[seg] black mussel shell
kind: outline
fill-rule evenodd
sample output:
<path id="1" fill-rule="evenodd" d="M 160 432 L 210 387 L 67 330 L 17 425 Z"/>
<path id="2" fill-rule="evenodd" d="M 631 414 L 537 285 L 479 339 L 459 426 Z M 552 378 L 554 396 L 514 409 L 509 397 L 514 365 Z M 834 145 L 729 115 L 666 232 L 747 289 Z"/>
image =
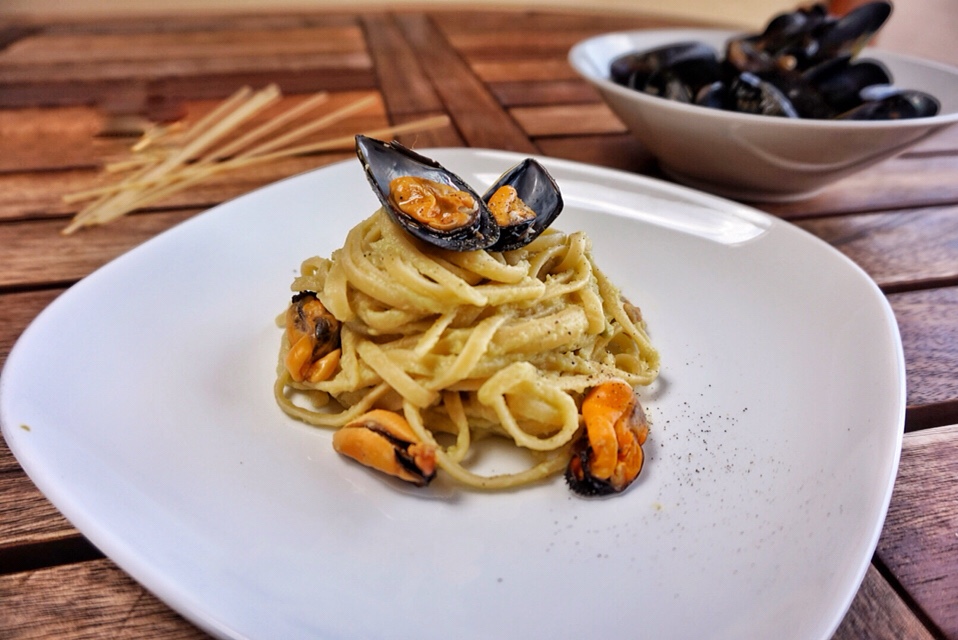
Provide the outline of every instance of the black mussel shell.
<path id="1" fill-rule="evenodd" d="M 833 116 L 848 111 L 862 102 L 861 91 L 867 87 L 878 85 L 890 85 L 892 81 L 891 73 L 882 63 L 872 60 L 860 60 L 852 62 L 846 58 L 836 58 L 836 63 L 830 64 L 826 63 L 806 72 L 806 77 L 813 90 L 829 107 Z"/>
<path id="2" fill-rule="evenodd" d="M 630 88 L 667 99 L 717 109 L 764 115 L 819 119 L 892 119 L 930 117 L 939 113 L 940 105 L 935 98 L 923 92 L 896 90 L 879 97 L 861 98 L 862 89 L 893 84 L 890 72 L 880 62 L 856 59 L 862 49 L 886 23 L 893 11 L 890 0 L 871 0 L 841 16 L 829 15 L 827 4 L 821 2 L 774 16 L 761 33 L 736 35 L 726 42 L 723 57 L 711 57 L 708 44 L 688 41 L 665 45 L 648 51 L 623 54 L 610 63 L 612 80 Z"/>
<path id="3" fill-rule="evenodd" d="M 812 64 L 838 56 L 848 55 L 854 57 L 882 27 L 892 12 L 891 4 L 883 0 L 878 0 L 857 7 L 843 16 L 822 25 L 814 36 L 816 49 L 809 61 Z"/>
<path id="4" fill-rule="evenodd" d="M 931 117 L 937 114 L 940 108 L 940 104 L 937 99 L 930 95 L 920 91 L 899 89 L 888 85 L 875 85 L 861 89 L 862 104 L 842 114 L 838 118 L 848 120 L 887 120 Z"/>
<path id="5" fill-rule="evenodd" d="M 810 7 L 800 8 L 794 11 L 779 14 L 769 21 L 764 32 L 759 37 L 760 45 L 763 50 L 778 54 L 795 47 L 799 43 L 810 33 L 828 18 L 827 7 L 821 2 Z"/>
<path id="6" fill-rule="evenodd" d="M 571 458 L 564 475 L 568 487 L 577 494 L 588 497 L 603 496 L 621 492 L 608 481 L 594 477 L 591 472 L 591 459 L 592 451 L 586 439 L 581 437 L 574 443 Z"/>
<path id="7" fill-rule="evenodd" d="M 479 195 L 461 178 L 443 167 L 436 161 L 421 155 L 396 142 L 385 142 L 362 135 L 356 135 L 356 151 L 372 189 L 391 218 L 415 237 L 440 248 L 457 251 L 467 251 L 485 249 L 495 244 L 499 237 L 499 228 Z M 398 210 L 389 199 L 389 186 L 392 179 L 402 176 L 414 176 L 445 184 L 470 194 L 476 200 L 477 210 L 469 224 L 449 231 L 435 230 Z"/>
<path id="8" fill-rule="evenodd" d="M 556 182 L 542 165 L 532 158 L 527 158 L 505 173 L 490 187 L 482 197 L 483 201 L 488 203 L 493 194 L 502 186 L 509 185 L 516 189 L 518 197 L 531 209 L 536 213 L 535 218 L 518 224 L 500 227 L 499 241 L 489 247 L 489 251 L 506 251 L 521 248 L 533 240 L 552 224 L 563 208 L 563 200 Z"/>
<path id="9" fill-rule="evenodd" d="M 718 65 L 718 52 L 712 47 L 702 42 L 683 42 L 664 46 L 643 52 L 623 54 L 610 63 L 610 75 L 613 82 L 635 89 L 643 90 L 652 74 L 692 60 L 699 60 L 706 64 L 710 61 Z"/>
<path id="10" fill-rule="evenodd" d="M 709 55 L 704 55 L 700 57 L 687 57 L 652 73 L 647 79 L 643 89 L 647 93 L 660 96 L 672 100 L 688 103 L 693 102 L 696 95 L 702 87 L 721 79 L 721 67 L 716 54 L 713 50 Z"/>
<path id="11" fill-rule="evenodd" d="M 773 116 L 797 118 L 798 114 L 794 106 L 784 93 L 772 84 L 750 73 L 741 73 L 729 86 L 729 99 L 734 109 L 739 112 Z"/>
<path id="12" fill-rule="evenodd" d="M 726 75 L 735 75 L 739 73 L 751 73 L 756 74 L 765 73 L 776 68 L 776 59 L 772 53 L 766 51 L 759 36 L 744 36 L 730 39 L 726 44 L 725 53 L 722 63 L 726 70 Z"/>

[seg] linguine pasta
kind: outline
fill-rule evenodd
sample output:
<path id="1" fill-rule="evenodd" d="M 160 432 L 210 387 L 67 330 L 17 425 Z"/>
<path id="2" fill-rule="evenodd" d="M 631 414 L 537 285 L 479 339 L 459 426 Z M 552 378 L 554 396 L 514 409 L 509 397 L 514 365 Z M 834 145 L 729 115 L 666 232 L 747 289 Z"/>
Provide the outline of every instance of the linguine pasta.
<path id="1" fill-rule="evenodd" d="M 583 231 L 567 234 L 550 229 L 522 248 L 505 252 L 444 250 L 417 240 L 400 228 L 381 209 L 349 231 L 344 246 L 327 257 L 307 258 L 291 289 L 312 292 L 341 324 L 339 360 L 332 375 L 319 381 L 294 380 L 284 363 L 291 344 L 284 334 L 274 392 L 284 412 L 314 426 L 339 428 L 376 407 L 401 412 L 420 441 L 436 446 L 436 466 L 458 482 L 475 488 L 501 489 L 539 480 L 562 470 L 570 460 L 573 439 L 581 429 L 580 408 L 584 392 L 607 380 L 623 380 L 633 387 L 650 384 L 657 376 L 660 361 L 639 313 L 595 265 L 588 236 Z M 485 477 L 470 470 L 471 443 L 488 436 L 503 437 L 531 453 L 533 461 L 527 470 Z"/>

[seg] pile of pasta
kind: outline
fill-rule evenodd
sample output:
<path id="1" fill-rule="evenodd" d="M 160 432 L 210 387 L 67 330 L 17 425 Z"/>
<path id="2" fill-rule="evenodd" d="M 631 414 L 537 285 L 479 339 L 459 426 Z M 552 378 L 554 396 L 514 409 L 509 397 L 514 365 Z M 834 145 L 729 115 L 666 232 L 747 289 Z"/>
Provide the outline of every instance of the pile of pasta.
<path id="1" fill-rule="evenodd" d="M 502 253 L 484 251 L 452 252 L 422 243 L 403 231 L 381 209 L 349 231 L 344 246 L 328 256 L 305 259 L 292 291 L 311 291 L 341 323 L 341 359 L 333 376 L 318 382 L 294 381 L 283 364 L 289 344 L 283 337 L 274 395 L 285 413 L 312 425 L 338 428 L 375 407 L 400 412 L 422 442 L 435 444 L 437 467 L 461 484 L 484 489 L 501 489 L 533 482 L 561 471 L 569 461 L 572 441 L 582 426 L 579 408 L 584 392 L 602 382 L 619 378 L 634 386 L 650 384 L 658 375 L 659 357 L 648 336 L 640 313 L 594 263 L 590 240 L 583 231 L 566 234 L 550 228 L 524 248 Z M 529 467 L 513 473 L 483 475 L 470 470 L 471 444 L 491 435 L 505 438 L 532 454 Z"/>

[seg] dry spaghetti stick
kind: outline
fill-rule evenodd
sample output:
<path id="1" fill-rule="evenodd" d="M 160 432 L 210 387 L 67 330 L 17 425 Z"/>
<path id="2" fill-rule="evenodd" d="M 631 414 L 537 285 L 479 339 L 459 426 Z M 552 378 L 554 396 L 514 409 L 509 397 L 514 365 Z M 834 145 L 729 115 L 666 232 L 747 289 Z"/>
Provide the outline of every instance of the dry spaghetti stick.
<path id="1" fill-rule="evenodd" d="M 161 179 L 136 180 L 145 176 L 150 166 L 119 185 L 83 192 L 89 194 L 96 191 L 110 193 L 122 189 L 141 188 L 142 192 L 137 196 L 127 197 L 117 204 L 116 199 L 102 198 L 95 206 L 78 214 L 62 233 L 69 234 L 81 227 L 108 222 L 136 209 L 183 189 L 221 171 L 236 169 L 292 156 L 338 148 L 344 148 L 354 143 L 355 136 L 349 135 L 318 143 L 306 145 L 264 155 L 234 159 L 229 161 L 206 165 L 191 170 L 191 165 L 186 165 L 179 174 L 167 175 Z M 441 127 L 449 124 L 449 118 L 443 115 L 419 120 L 400 125 L 368 131 L 366 135 L 377 137 L 389 137 Z"/>
<path id="2" fill-rule="evenodd" d="M 225 114 L 231 112 L 241 102 L 246 100 L 252 93 L 252 89 L 248 86 L 243 86 L 238 90 L 228 99 L 216 107 L 193 125 L 188 130 L 185 134 L 183 142 L 188 143 L 207 127 Z"/>
<path id="3" fill-rule="evenodd" d="M 326 127 L 347 117 L 352 114 L 365 108 L 374 102 L 376 97 L 372 95 L 340 108 L 315 121 L 303 126 L 269 142 L 263 144 L 243 154 L 242 157 L 250 157 L 259 156 L 278 148 L 317 130 Z"/>
<path id="4" fill-rule="evenodd" d="M 206 156 L 193 164 L 193 168 L 202 166 L 227 156 L 248 144 L 255 139 L 260 138 L 291 120 L 311 110 L 328 99 L 328 93 L 324 92 L 317 94 L 231 143 Z M 127 185 L 117 184 L 104 186 L 77 192 L 63 196 L 62 200 L 69 204 L 93 198 L 106 193 L 116 192 L 128 186 L 150 186 L 145 182 L 139 182 L 134 185 Z M 123 171 L 160 159 L 158 158 L 135 157 L 127 160 L 106 165 L 105 170 L 110 173 Z"/>
<path id="5" fill-rule="evenodd" d="M 279 128 L 288 122 L 310 111 L 328 100 L 329 94 L 325 92 L 321 92 L 304 101 L 236 140 L 199 160 L 195 166 L 201 166 L 231 155 L 238 150 L 242 149 L 251 142 L 264 136 Z"/>
<path id="6" fill-rule="evenodd" d="M 156 166 L 150 168 L 138 181 L 150 183 L 159 181 L 174 168 L 184 163 L 196 153 L 210 145 L 227 132 L 278 98 L 279 92 L 275 85 L 271 85 L 239 106 L 222 121 L 212 126 L 179 151 Z M 117 191 L 114 200 L 104 202 L 101 206 L 88 209 L 81 218 L 91 220 L 94 224 L 117 217 L 110 209 L 131 210 L 130 205 L 140 198 L 128 188 L 131 184 L 122 185 L 127 189 Z M 100 213 L 104 208 L 109 206 L 105 213 Z"/>
<path id="7" fill-rule="evenodd" d="M 191 141 L 178 152 L 157 167 L 157 173 L 183 163 L 208 147 L 227 132 L 246 120 L 279 98 L 280 94 L 276 85 L 271 85 L 256 94 L 220 122 L 212 126 L 208 130 Z"/>
<path id="8" fill-rule="evenodd" d="M 230 169 L 242 166 L 248 166 L 276 159 L 341 148 L 349 148 L 355 144 L 355 133 L 336 138 L 297 147 L 288 148 L 283 150 L 263 155 L 248 156 L 227 161 L 216 166 Z M 442 127 L 449 124 L 449 116 L 442 115 L 423 119 L 399 125 L 372 130 L 362 133 L 370 137 L 383 138 L 390 137 Z"/>
<path id="9" fill-rule="evenodd" d="M 204 178 L 220 172 L 247 167 L 289 157 L 330 150 L 350 148 L 355 142 L 355 134 L 348 135 L 302 146 L 289 148 L 263 155 L 237 157 L 226 161 L 194 168 L 195 173 Z M 437 128 L 448 125 L 449 121 L 448 116 L 442 115 L 422 119 L 399 125 L 372 130 L 364 133 L 364 135 L 381 138 L 390 137 Z M 138 186 L 151 187 L 156 183 L 144 182 Z M 193 166 L 186 166 L 183 172 L 192 172 Z M 190 175 L 190 184 L 197 181 Z M 179 179 L 180 175 L 173 178 Z"/>
<path id="10" fill-rule="evenodd" d="M 195 175 L 183 180 L 191 184 L 222 171 L 232 170 L 256 165 L 271 161 L 304 154 L 332 149 L 348 147 L 355 143 L 355 135 L 349 135 L 313 144 L 290 148 L 265 155 L 237 158 L 219 163 L 198 167 Z M 436 128 L 447 125 L 449 121 L 448 116 L 443 115 L 423 119 L 399 125 L 369 131 L 365 135 L 382 138 L 389 137 Z"/>
<path id="11" fill-rule="evenodd" d="M 99 199 L 89 205 L 76 214 L 69 224 L 60 232 L 65 235 L 72 233 L 77 229 L 88 224 L 83 221 L 88 219 L 94 212 L 102 207 L 107 205 L 112 198 L 113 194 L 108 192 L 101 195 Z M 151 168 L 149 165 L 136 172 L 119 185 L 134 183 L 138 179 L 146 174 Z"/>
<path id="12" fill-rule="evenodd" d="M 193 166 L 197 167 L 205 165 L 227 156 L 234 151 L 278 128 L 293 118 L 306 112 L 329 98 L 327 93 L 319 93 L 285 113 L 248 133 L 235 141 L 197 161 Z M 62 200 L 68 204 L 85 200 L 107 193 L 114 193 L 130 188 L 144 188 L 166 180 L 162 175 L 155 180 L 139 180 L 134 183 L 123 182 L 64 195 Z M 156 158 L 132 158 L 132 159 L 107 165 L 105 169 L 109 172 L 121 171 L 156 160 Z M 253 113 L 239 119 L 235 119 L 235 112 L 231 116 L 230 122 L 233 129 L 260 109 L 256 109 Z M 214 112 L 223 113 L 224 109 L 216 108 Z M 197 126 L 208 121 L 205 117 Z M 177 156 L 183 156 L 182 151 L 178 151 Z M 261 108 L 268 106 L 264 103 Z M 239 91 L 234 97 L 239 96 Z M 171 158 L 167 155 L 166 160 Z"/>

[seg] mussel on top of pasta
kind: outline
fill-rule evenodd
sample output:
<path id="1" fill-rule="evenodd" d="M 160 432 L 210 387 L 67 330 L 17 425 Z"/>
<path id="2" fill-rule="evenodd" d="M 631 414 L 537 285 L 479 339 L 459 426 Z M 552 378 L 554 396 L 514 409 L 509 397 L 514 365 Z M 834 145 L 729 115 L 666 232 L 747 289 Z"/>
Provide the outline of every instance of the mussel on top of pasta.
<path id="1" fill-rule="evenodd" d="M 550 227 L 564 206 L 557 183 L 540 163 L 530 157 L 507 171 L 481 195 L 452 171 L 400 144 L 356 136 L 357 156 L 381 207 L 350 230 L 342 246 L 327 257 L 307 257 L 292 284 L 293 296 L 285 314 L 274 394 L 284 412 L 311 425 L 333 428 L 333 448 L 347 458 L 415 485 L 426 486 L 440 473 L 462 486 L 493 490 L 529 484 L 563 473 L 572 492 L 586 496 L 622 493 L 641 472 L 649 427 L 636 388 L 652 384 L 659 372 L 659 354 L 650 341 L 640 309 L 627 300 L 595 263 L 589 238 L 583 231 L 564 233 Z M 475 470 L 476 442 L 496 437 L 528 453 L 528 466 L 516 471 L 486 475 Z"/>

